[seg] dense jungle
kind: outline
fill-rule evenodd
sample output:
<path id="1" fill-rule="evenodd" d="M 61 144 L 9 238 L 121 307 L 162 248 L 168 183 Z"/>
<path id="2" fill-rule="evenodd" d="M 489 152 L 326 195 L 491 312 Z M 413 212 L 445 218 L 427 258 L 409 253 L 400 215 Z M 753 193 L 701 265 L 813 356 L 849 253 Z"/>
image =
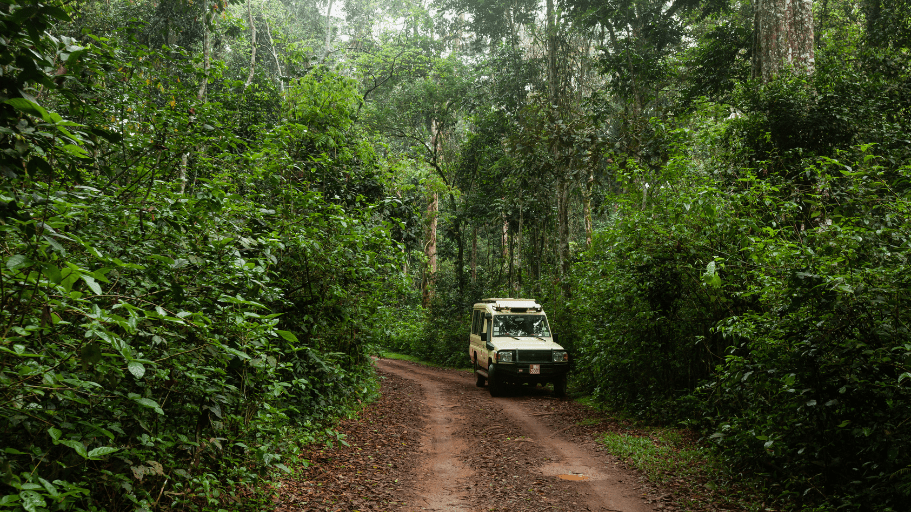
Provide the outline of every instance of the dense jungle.
<path id="1" fill-rule="evenodd" d="M 442 365 L 465 366 L 471 305 L 484 297 L 529 297 L 544 305 L 560 342 L 573 356 L 569 395 L 650 424 L 671 425 L 697 433 L 732 470 L 761 476 L 763 494 L 780 510 L 901 511 L 911 502 L 911 25 L 910 0 L 0 0 L 0 510 L 220 510 L 238 489 L 257 489 L 291 472 L 308 445 L 344 443 L 335 423 L 378 398 L 380 387 L 370 356 L 389 350 Z"/>

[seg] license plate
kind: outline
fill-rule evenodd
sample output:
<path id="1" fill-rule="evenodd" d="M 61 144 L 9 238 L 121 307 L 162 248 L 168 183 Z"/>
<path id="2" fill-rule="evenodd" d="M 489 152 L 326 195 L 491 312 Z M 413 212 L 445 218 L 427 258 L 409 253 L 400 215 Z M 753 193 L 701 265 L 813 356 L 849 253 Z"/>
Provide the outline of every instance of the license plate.
<path id="1" fill-rule="evenodd" d="M 529 374 L 540 374 L 540 365 L 536 364 L 531 364 L 529 368 Z"/>

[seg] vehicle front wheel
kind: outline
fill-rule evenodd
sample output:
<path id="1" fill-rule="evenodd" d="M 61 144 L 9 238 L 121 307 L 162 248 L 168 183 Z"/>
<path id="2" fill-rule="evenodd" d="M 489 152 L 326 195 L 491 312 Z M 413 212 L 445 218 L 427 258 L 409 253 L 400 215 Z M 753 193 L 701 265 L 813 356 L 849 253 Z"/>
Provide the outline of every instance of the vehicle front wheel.
<path id="1" fill-rule="evenodd" d="M 554 383 L 554 395 L 561 398 L 566 396 L 567 383 L 567 379 L 565 375 L 556 380 Z"/>
<path id="2" fill-rule="evenodd" d="M 497 397 L 502 396 L 503 392 L 503 384 L 500 377 L 498 376 L 494 365 L 488 365 L 488 386 L 491 397 Z"/>

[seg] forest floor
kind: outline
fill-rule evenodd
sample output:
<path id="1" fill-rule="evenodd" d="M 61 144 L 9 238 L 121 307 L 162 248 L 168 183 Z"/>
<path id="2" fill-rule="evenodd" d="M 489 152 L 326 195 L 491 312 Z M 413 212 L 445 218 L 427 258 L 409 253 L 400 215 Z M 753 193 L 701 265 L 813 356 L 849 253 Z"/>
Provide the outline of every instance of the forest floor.
<path id="1" fill-rule="evenodd" d="M 275 512 L 307 510 L 322 511 L 574 511 L 611 512 L 737 510 L 699 497 L 706 487 L 690 479 L 673 479 L 658 485 L 620 459 L 606 452 L 598 439 L 606 432 L 631 433 L 629 423 L 605 415 L 568 399 L 556 399 L 549 388 L 522 388 L 500 398 L 491 398 L 486 388 L 477 388 L 470 372 L 429 367 L 409 362 L 381 359 L 375 362 L 382 384 L 382 397 L 362 411 L 357 419 L 343 421 L 336 429 L 345 434 L 346 445 L 312 447 L 301 456 L 309 462 L 280 484 L 273 498 Z"/>

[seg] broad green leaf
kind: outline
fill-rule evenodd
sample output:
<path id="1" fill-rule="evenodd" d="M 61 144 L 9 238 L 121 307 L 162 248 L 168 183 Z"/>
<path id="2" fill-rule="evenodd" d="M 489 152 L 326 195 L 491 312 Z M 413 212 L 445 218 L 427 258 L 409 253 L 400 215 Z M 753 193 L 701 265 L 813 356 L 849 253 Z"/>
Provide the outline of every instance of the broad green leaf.
<path id="1" fill-rule="evenodd" d="M 701 277 L 703 282 L 708 285 L 716 288 L 720 287 L 722 283 L 719 275 L 716 270 L 716 262 L 713 260 L 707 264 L 705 273 Z"/>
<path id="2" fill-rule="evenodd" d="M 81 277 L 83 280 L 93 292 L 96 295 L 102 295 L 103 292 L 100 286 L 93 277 L 86 274 L 82 274 Z"/>
<path id="3" fill-rule="evenodd" d="M 298 343 L 298 338 L 292 332 L 283 330 L 276 330 L 277 334 L 278 334 L 283 338 L 288 341 L 294 343 Z"/>
<path id="4" fill-rule="evenodd" d="M 11 506 L 14 504 L 18 503 L 21 499 L 19 495 L 7 495 L 0 497 L 0 506 Z"/>
<path id="5" fill-rule="evenodd" d="M 164 413 L 159 404 L 155 401 L 151 399 L 142 397 L 136 397 L 132 399 L 142 406 L 150 408 L 154 410 L 159 414 L 164 415 Z"/>
<path id="6" fill-rule="evenodd" d="M 81 147 L 71 144 L 66 144 L 61 147 L 61 149 L 72 156 L 79 158 L 89 158 L 89 154 Z"/>
<path id="7" fill-rule="evenodd" d="M 146 370 L 144 365 L 137 361 L 132 361 L 128 363 L 128 369 L 137 379 L 141 379 L 145 374 Z"/>
<path id="8" fill-rule="evenodd" d="M 71 20 L 70 16 L 60 7 L 52 5 L 41 5 L 40 11 L 47 14 L 62 21 L 67 22 Z"/>
<path id="9" fill-rule="evenodd" d="M 59 493 L 54 485 L 50 482 L 43 478 L 38 477 L 41 484 L 48 492 L 52 497 L 57 497 Z"/>
<path id="10" fill-rule="evenodd" d="M 26 256 L 17 254 L 12 256 L 7 260 L 6 265 L 10 270 L 17 270 L 29 266 L 32 262 Z"/>
<path id="11" fill-rule="evenodd" d="M 61 274 L 63 277 L 61 284 L 68 293 L 72 290 L 72 288 L 81 275 L 81 272 L 77 270 L 70 267 L 62 269 Z"/>
<path id="12" fill-rule="evenodd" d="M 50 264 L 45 264 L 42 269 L 44 274 L 52 284 L 59 284 L 63 278 L 60 269 L 56 265 Z"/>
<path id="13" fill-rule="evenodd" d="M 40 118 L 46 122 L 50 122 L 50 118 L 48 112 L 42 107 L 35 102 L 32 101 L 25 98 L 12 98 L 5 100 L 5 103 L 10 105 L 17 110 Z"/>
<path id="14" fill-rule="evenodd" d="M 40 507 L 46 507 L 46 502 L 40 494 L 32 490 L 24 490 L 19 493 L 22 507 L 28 512 L 35 512 Z"/>
<path id="15" fill-rule="evenodd" d="M 242 359 L 251 359 L 251 356 L 239 350 L 230 347 L 224 346 L 222 348 L 229 353 L 230 353 Z"/>
<path id="16" fill-rule="evenodd" d="M 86 446 L 82 442 L 68 439 L 62 439 L 58 442 L 63 445 L 71 448 L 75 450 L 78 454 L 84 458 L 88 457 Z"/>
<path id="17" fill-rule="evenodd" d="M 59 440 L 62 434 L 61 430 L 60 430 L 56 428 L 52 427 L 48 429 L 48 432 L 55 443 Z"/>
<path id="18" fill-rule="evenodd" d="M 89 459 L 97 460 L 105 456 L 119 451 L 119 449 L 112 447 L 103 446 L 92 449 L 88 454 Z"/>

